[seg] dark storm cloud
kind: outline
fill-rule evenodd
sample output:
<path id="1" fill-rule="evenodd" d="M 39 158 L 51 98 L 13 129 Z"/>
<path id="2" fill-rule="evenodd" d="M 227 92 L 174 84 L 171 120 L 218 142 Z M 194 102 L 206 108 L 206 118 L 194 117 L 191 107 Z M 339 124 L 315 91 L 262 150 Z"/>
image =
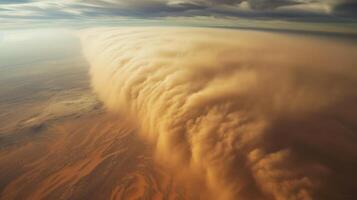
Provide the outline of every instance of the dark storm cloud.
<path id="1" fill-rule="evenodd" d="M 273 9 L 282 6 L 292 5 L 301 4 L 311 3 L 313 1 L 309 0 L 226 0 L 222 1 L 216 0 L 210 0 L 208 1 L 217 4 L 236 5 L 245 2 L 247 2 L 252 9 L 259 9 L 257 10 L 266 9 Z"/>
<path id="2" fill-rule="evenodd" d="M 249 4 L 254 9 L 273 9 L 282 6 L 292 5 L 308 3 L 310 2 L 308 1 L 288 0 L 248 0 Z"/>
<path id="3" fill-rule="evenodd" d="M 227 17 L 237 17 L 273 19 L 295 19 L 310 21 L 319 20 L 324 18 L 327 19 L 356 18 L 356 12 L 357 2 L 353 0 L 332 0 L 328 1 L 318 0 L 221 0 L 148 0 L 144 1 L 134 0 L 91 0 L 87 1 L 81 0 L 61 1 L 57 0 L 51 1 L 32 1 L 24 0 L 12 1 L 6 0 L 0 2 L 0 17 L 5 18 L 33 18 L 50 19 L 54 18 L 63 19 L 74 18 L 83 19 L 99 17 L 131 17 L 144 18 L 185 16 L 183 17 L 204 16 Z"/>
<path id="4" fill-rule="evenodd" d="M 336 15 L 352 17 L 357 17 L 357 1 L 353 0 L 349 0 L 351 1 L 345 1 L 336 5 L 333 10 Z"/>
<path id="5" fill-rule="evenodd" d="M 166 0 L 164 1 L 157 1 L 153 0 L 145 1 L 128 1 L 118 0 L 116 1 L 111 1 L 110 3 L 101 1 L 91 1 L 92 3 L 101 7 L 109 10 L 113 8 L 134 11 L 140 11 L 144 14 L 149 15 L 153 15 L 162 13 L 166 13 L 170 16 L 170 12 L 175 12 L 179 11 L 183 13 L 180 14 L 185 16 L 186 12 L 194 11 L 198 14 L 204 15 L 211 14 L 216 14 L 214 11 L 216 10 L 227 11 L 225 15 L 236 15 L 240 13 L 249 11 L 252 12 L 260 10 L 273 10 L 280 7 L 284 6 L 288 6 L 302 4 L 308 4 L 314 1 L 308 0 L 225 0 L 221 1 L 217 0 L 193 0 L 171 1 Z M 243 9 L 243 5 L 248 6 Z M 230 11 L 234 10 L 235 14 Z M 219 13 L 224 14 L 224 11 Z"/>

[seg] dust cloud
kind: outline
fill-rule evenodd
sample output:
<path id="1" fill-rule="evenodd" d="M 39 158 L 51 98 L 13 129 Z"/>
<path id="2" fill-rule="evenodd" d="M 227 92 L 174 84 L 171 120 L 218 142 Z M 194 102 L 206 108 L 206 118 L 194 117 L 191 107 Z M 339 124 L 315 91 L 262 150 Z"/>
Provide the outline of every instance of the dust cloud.
<path id="1" fill-rule="evenodd" d="M 93 88 L 108 109 L 130 118 L 140 131 L 140 135 L 154 145 L 157 161 L 173 171 L 185 185 L 204 199 L 275 199 L 279 200 L 312 199 L 352 199 L 356 196 L 357 138 L 357 111 L 356 107 L 357 97 L 356 44 L 331 38 L 306 37 L 262 32 L 196 28 L 148 28 L 111 28 L 89 29 L 81 32 L 81 40 L 84 53 L 91 66 L 90 73 Z"/>

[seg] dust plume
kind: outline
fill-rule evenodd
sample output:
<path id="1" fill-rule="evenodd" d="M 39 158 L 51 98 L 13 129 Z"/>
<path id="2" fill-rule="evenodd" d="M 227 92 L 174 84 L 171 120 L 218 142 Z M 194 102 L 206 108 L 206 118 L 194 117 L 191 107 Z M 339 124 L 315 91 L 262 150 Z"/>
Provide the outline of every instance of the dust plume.
<path id="1" fill-rule="evenodd" d="M 355 193 L 357 175 L 356 171 L 357 163 L 357 111 L 356 107 L 357 63 L 357 47 L 353 42 L 339 41 L 329 38 L 306 37 L 249 31 L 189 28 L 104 28 L 85 30 L 80 34 L 84 53 L 91 66 L 92 85 L 96 93 L 109 109 L 123 114 L 134 121 L 139 128 L 142 136 L 154 145 L 158 161 L 175 171 L 177 175 L 204 199 L 275 199 L 279 200 L 312 199 L 336 199 L 357 197 Z"/>

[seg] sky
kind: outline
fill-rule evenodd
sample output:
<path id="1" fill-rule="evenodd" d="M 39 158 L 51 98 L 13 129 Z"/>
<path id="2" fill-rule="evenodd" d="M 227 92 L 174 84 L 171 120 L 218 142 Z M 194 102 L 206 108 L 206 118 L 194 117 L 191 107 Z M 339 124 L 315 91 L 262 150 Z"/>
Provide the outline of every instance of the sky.
<path id="1" fill-rule="evenodd" d="M 159 23 L 174 24 L 174 23 L 210 25 L 230 25 L 234 24 L 242 26 L 278 26 L 283 26 L 280 24 L 304 24 L 313 23 L 313 26 L 324 24 L 339 26 L 343 24 L 344 29 L 348 28 L 355 29 L 355 25 L 357 21 L 357 0 L 0 0 L 0 22 L 3 28 L 17 28 L 33 26 L 51 26 L 58 25 L 87 26 L 95 24 L 102 24 L 115 23 L 122 24 Z"/>

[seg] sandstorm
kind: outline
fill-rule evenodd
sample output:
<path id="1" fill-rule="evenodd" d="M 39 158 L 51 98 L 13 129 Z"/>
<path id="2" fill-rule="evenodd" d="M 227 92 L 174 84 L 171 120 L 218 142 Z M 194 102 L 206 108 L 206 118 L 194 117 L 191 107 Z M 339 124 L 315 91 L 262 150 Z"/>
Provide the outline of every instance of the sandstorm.
<path id="1" fill-rule="evenodd" d="M 357 126 L 356 104 L 357 66 L 356 45 L 343 40 L 319 37 L 298 36 L 291 34 L 250 31 L 201 28 L 148 28 L 103 28 L 83 30 L 80 34 L 83 52 L 90 65 L 91 82 L 93 89 L 109 111 L 117 113 L 129 119 L 142 139 L 149 142 L 154 148 L 155 160 L 174 174 L 176 179 L 191 193 L 196 193 L 201 199 L 275 199 L 279 200 L 340 199 L 349 197 L 355 188 L 357 154 L 356 137 L 352 130 Z"/>

